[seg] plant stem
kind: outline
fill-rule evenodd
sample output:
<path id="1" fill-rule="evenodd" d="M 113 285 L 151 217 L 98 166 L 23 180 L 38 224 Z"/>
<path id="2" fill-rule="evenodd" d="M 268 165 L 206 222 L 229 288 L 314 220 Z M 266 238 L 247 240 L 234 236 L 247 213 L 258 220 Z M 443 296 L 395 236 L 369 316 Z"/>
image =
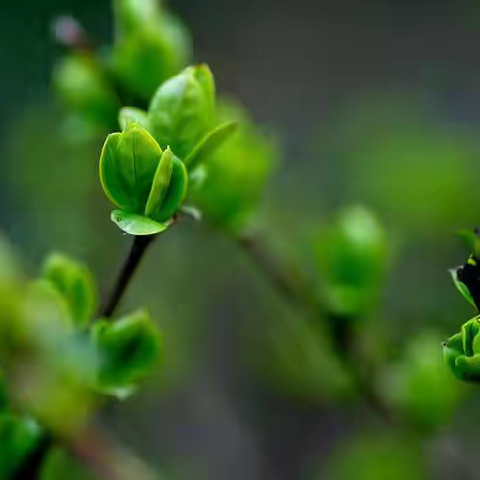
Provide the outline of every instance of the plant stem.
<path id="1" fill-rule="evenodd" d="M 156 236 L 135 236 L 130 252 L 121 270 L 118 278 L 111 293 L 108 297 L 105 305 L 100 312 L 100 318 L 110 318 L 119 304 L 147 249 Z M 57 441 L 52 434 L 46 431 L 43 434 L 36 447 L 25 460 L 11 480 L 34 480 L 39 478 L 43 466 L 46 458 L 51 448 Z M 107 458 L 102 452 L 95 453 L 94 447 L 98 442 L 71 441 L 70 444 L 70 450 L 78 457 L 84 457 L 91 462 L 97 471 L 105 473 L 103 478 L 115 480 L 129 477 L 113 476 L 113 467 L 106 462 Z M 109 467 L 110 469 L 109 474 L 107 475 Z M 95 464 L 99 461 L 99 465 Z"/>
<path id="2" fill-rule="evenodd" d="M 70 454 L 78 460 L 100 479 L 105 480 L 154 480 L 160 478 L 157 474 L 151 471 L 148 466 L 137 457 L 119 445 L 109 439 L 99 428 L 90 427 L 73 438 L 62 438 L 61 442 Z"/>
<path id="3" fill-rule="evenodd" d="M 372 364 L 368 366 L 368 373 L 363 370 L 359 361 L 355 344 L 355 336 L 350 327 L 352 323 L 351 319 L 341 318 L 336 318 L 318 301 L 315 287 L 308 282 L 300 272 L 283 266 L 271 255 L 270 250 L 264 247 L 260 238 L 251 234 L 241 234 L 233 238 L 242 251 L 257 265 L 267 279 L 278 291 L 283 296 L 312 318 L 316 319 L 321 316 L 326 316 L 329 320 L 330 334 L 336 352 L 344 365 L 352 375 L 360 394 L 365 401 L 376 414 L 388 423 L 395 423 L 396 419 L 390 409 L 378 395 L 370 379 L 373 368 Z"/>
<path id="4" fill-rule="evenodd" d="M 99 315 L 100 318 L 111 318 L 122 298 L 124 293 L 136 271 L 138 266 L 148 247 L 156 237 L 156 235 L 149 235 L 147 236 L 135 236 L 130 252 L 120 272 L 120 274 L 114 287 Z"/>

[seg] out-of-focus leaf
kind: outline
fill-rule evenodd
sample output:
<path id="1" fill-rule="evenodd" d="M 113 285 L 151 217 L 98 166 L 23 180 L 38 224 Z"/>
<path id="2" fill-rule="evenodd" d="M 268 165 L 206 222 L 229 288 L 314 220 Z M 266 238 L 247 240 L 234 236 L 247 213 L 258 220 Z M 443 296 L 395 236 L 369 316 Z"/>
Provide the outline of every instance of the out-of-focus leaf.
<path id="1" fill-rule="evenodd" d="M 37 423 L 30 419 L 25 417 L 21 417 L 7 412 L 1 412 L 0 417 L 0 478 L 5 479 L 9 479 L 16 471 L 20 466 L 26 457 L 34 448 L 41 436 L 41 430 Z"/>
<path id="2" fill-rule="evenodd" d="M 461 386 L 450 373 L 444 361 L 440 347 L 441 339 L 435 334 L 422 334 L 409 343 L 403 356 L 385 372 L 384 379 L 381 389 L 393 409 L 410 423 L 429 430 L 440 427 L 444 424 L 448 423 L 454 408 L 460 398 Z"/>
<path id="3" fill-rule="evenodd" d="M 426 473 L 425 458 L 415 438 L 389 435 L 380 433 L 374 436 L 361 437 L 346 445 L 340 445 L 340 449 L 327 466 L 327 472 L 319 478 L 326 478 L 333 480 L 423 480 Z"/>
<path id="4" fill-rule="evenodd" d="M 98 478 L 91 475 L 89 471 L 60 447 L 57 447 L 52 449 L 46 459 L 41 472 L 40 480 L 57 480 L 67 478 L 70 480 L 98 480 Z"/>
<path id="5" fill-rule="evenodd" d="M 464 243 L 468 249 L 469 253 L 471 253 L 475 259 L 480 259 L 480 238 L 478 234 L 473 231 L 469 230 L 461 230 L 456 232 L 456 234 Z"/>
<path id="6" fill-rule="evenodd" d="M 386 234 L 381 225 L 373 214 L 363 207 L 357 206 L 345 210 L 337 216 L 326 234 L 316 245 L 320 270 L 324 279 L 324 289 L 325 299 L 331 311 L 342 316 L 353 316 L 362 312 L 369 307 L 376 295 L 387 266 L 388 256 L 388 247 Z"/>
<path id="7" fill-rule="evenodd" d="M 177 73 L 188 61 L 190 54 L 188 47 L 189 42 L 185 39 L 179 47 L 175 43 L 176 39 L 168 36 L 168 29 L 162 31 L 156 28 L 145 28 L 117 41 L 113 51 L 113 62 L 114 70 L 121 83 L 129 90 L 145 101 L 149 100 L 154 93 L 156 88 L 164 81 Z M 187 48 L 186 52 L 181 50 Z"/>
<path id="8" fill-rule="evenodd" d="M 191 200 L 198 205 L 208 220 L 228 230 L 237 231 L 242 228 L 257 206 L 267 180 L 278 159 L 278 146 L 276 141 L 263 133 L 253 126 L 245 111 L 241 107 L 225 102 L 220 102 L 217 121 L 219 125 L 229 122 L 236 122 L 238 126 L 237 133 L 229 138 L 209 156 L 208 161 L 192 172 Z"/>
<path id="9" fill-rule="evenodd" d="M 65 299 L 69 308 L 72 318 L 77 326 L 83 328 L 92 320 L 97 304 L 97 292 L 95 282 L 91 273 L 86 266 L 64 255 L 57 253 L 53 253 L 46 260 L 43 269 L 43 277 L 52 283 L 62 295 Z"/>
<path id="10" fill-rule="evenodd" d="M 299 318 L 287 318 L 271 327 L 265 340 L 266 344 L 261 346 L 261 362 L 264 367 L 268 380 L 283 393 L 294 398 L 314 403 L 323 401 L 327 399 L 343 399 L 352 396 L 355 391 L 354 383 L 348 371 L 344 368 L 332 349 L 327 336 L 318 325 Z"/>
<path id="11" fill-rule="evenodd" d="M 104 125 L 105 129 L 114 128 L 120 103 L 118 98 L 105 77 L 100 64 L 96 62 L 94 58 L 84 54 L 74 54 L 63 58 L 58 62 L 53 75 L 53 83 L 57 93 L 68 109 L 96 124 Z"/>
<path id="12" fill-rule="evenodd" d="M 143 309 L 114 321 L 102 321 L 96 324 L 92 332 L 92 338 L 100 356 L 101 361 L 98 379 L 98 385 L 101 390 L 108 393 L 119 391 L 122 396 L 128 389 L 149 374 L 154 366 L 158 364 L 163 353 L 162 338 L 147 312 Z"/>

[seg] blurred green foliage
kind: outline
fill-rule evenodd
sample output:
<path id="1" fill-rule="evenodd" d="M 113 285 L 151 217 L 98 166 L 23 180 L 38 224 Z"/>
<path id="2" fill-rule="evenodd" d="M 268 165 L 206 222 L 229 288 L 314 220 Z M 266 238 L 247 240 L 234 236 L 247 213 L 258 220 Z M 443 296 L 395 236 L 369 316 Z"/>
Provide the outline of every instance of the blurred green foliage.
<path id="1" fill-rule="evenodd" d="M 353 441 L 333 458 L 327 472 L 328 478 L 334 480 L 403 480 L 407 478 L 414 480 L 425 478 L 425 460 L 418 448 L 418 444 L 414 438 L 403 438 L 399 436 L 394 436 L 380 432 L 377 436 L 368 435 L 361 436 Z"/>
<path id="2" fill-rule="evenodd" d="M 114 43 L 102 48 L 89 44 L 73 45 L 55 68 L 52 85 L 64 109 L 62 129 L 55 129 L 58 119 L 49 107 L 37 106 L 11 127 L 7 171 L 23 209 L 38 214 L 39 235 L 24 240 L 26 244 L 67 244 L 97 260 L 97 268 L 104 269 L 118 240 L 105 225 L 106 205 L 102 200 L 95 169 L 100 140 L 109 132 L 100 163 L 101 183 L 108 198 L 118 207 L 111 218 L 126 233 L 139 235 L 164 232 L 175 215 L 195 212 L 240 247 L 243 234 L 258 216 L 261 197 L 280 156 L 278 139 L 262 131 L 242 106 L 221 96 L 217 103 L 214 75 L 205 64 L 187 67 L 192 58 L 190 34 L 162 3 L 151 0 L 115 0 Z M 476 191 L 474 142 L 470 138 L 418 118 L 415 109 L 389 101 L 381 107 L 373 102 L 337 127 L 341 145 L 327 144 L 348 164 L 347 195 L 373 206 L 387 222 L 385 226 L 371 211 L 361 206 L 338 210 L 331 223 L 319 234 L 303 240 L 313 245 L 317 258 L 309 258 L 313 288 L 305 292 L 301 280 L 294 293 L 311 304 L 286 313 L 272 300 L 272 312 L 258 330 L 249 332 L 248 346 L 256 345 L 256 362 L 275 393 L 311 403 L 360 399 L 367 388 L 409 431 L 400 437 L 393 427 L 387 436 L 360 437 L 340 451 L 327 470 L 330 479 L 425 479 L 422 440 L 437 433 L 449 421 L 461 397 L 461 390 L 444 365 L 437 333 L 427 333 L 398 339 L 379 336 L 391 312 L 380 309 L 391 252 L 403 234 L 412 244 L 428 238 L 418 270 L 431 263 L 431 247 L 435 234 L 459 223 L 474 223 L 476 215 L 470 204 Z M 29 415 L 17 418 L 5 412 L 5 428 L 0 421 L 0 437 L 13 452 L 3 470 L 12 472 L 38 438 L 31 415 L 57 431 L 76 431 L 96 409 L 102 396 L 129 397 L 139 381 L 155 368 L 163 354 L 163 341 L 148 313 L 141 309 L 108 321 L 96 312 L 98 294 L 92 275 L 81 263 L 59 254 L 47 258 L 41 279 L 27 284 L 8 247 L 0 251 L 0 349 L 6 368 L 5 384 L 11 397 Z M 208 256 L 205 239 L 194 229 L 183 228 L 192 235 L 188 242 L 173 233 L 162 262 L 151 262 L 150 275 L 137 292 L 154 299 L 159 311 L 169 299 L 179 312 L 194 317 L 197 329 L 205 329 L 210 296 L 216 304 L 223 295 L 218 286 L 233 270 L 223 263 L 216 246 Z M 458 378 L 477 379 L 478 323 L 475 317 L 447 342 L 444 353 Z M 277 182 L 270 207 L 293 221 L 281 225 L 276 234 L 287 238 L 290 231 L 302 228 L 301 191 L 292 200 Z M 44 473 L 46 479 L 76 474 L 69 457 L 58 449 L 50 454 Z M 176 319 L 170 325 L 173 342 L 180 337 L 177 357 L 189 349 L 208 350 L 209 346 L 181 331 L 186 324 Z M 418 293 L 440 304 L 437 279 Z M 405 288 L 393 292 L 402 304 L 410 303 Z M 256 318 L 257 306 L 252 301 L 242 314 Z M 330 182 L 329 174 L 319 180 L 313 171 L 315 187 Z M 422 318 L 414 315 L 404 322 L 424 322 L 431 312 Z M 458 278 L 454 279 L 464 294 L 471 293 Z M 197 276 L 189 268 L 195 263 L 203 268 Z M 15 368 L 20 355 L 26 371 Z M 286 250 L 288 256 L 299 246 L 291 244 Z M 315 231 L 322 219 L 315 218 Z M 225 292 L 226 304 L 232 293 Z"/>

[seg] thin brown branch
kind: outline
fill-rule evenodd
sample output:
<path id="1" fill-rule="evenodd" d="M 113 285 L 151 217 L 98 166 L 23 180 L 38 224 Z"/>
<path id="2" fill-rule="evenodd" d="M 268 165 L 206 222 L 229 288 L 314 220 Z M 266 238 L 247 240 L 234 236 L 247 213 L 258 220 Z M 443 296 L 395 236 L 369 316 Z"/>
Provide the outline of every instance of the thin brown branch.
<path id="1" fill-rule="evenodd" d="M 310 284 L 303 274 L 291 266 L 284 265 L 272 255 L 271 250 L 264 245 L 264 241 L 258 234 L 244 233 L 233 238 L 239 247 L 262 272 L 271 285 L 285 298 L 308 316 L 316 320 L 320 317 L 329 319 L 330 333 L 334 347 L 340 359 L 355 381 L 359 393 L 372 410 L 384 421 L 391 424 L 397 422 L 394 414 L 389 407 L 378 394 L 371 379 L 375 377 L 373 365 L 366 358 L 358 359 L 359 353 L 356 347 L 355 336 L 350 327 L 352 323 L 351 319 L 337 318 L 318 300 L 315 286 Z"/>
<path id="2" fill-rule="evenodd" d="M 113 441 L 103 432 L 99 428 L 89 427 L 80 434 L 70 437 L 65 437 L 60 440 L 70 454 L 89 469 L 93 473 L 103 480 L 151 480 L 160 479 L 159 475 L 155 473 L 142 461 L 137 457 Z"/>

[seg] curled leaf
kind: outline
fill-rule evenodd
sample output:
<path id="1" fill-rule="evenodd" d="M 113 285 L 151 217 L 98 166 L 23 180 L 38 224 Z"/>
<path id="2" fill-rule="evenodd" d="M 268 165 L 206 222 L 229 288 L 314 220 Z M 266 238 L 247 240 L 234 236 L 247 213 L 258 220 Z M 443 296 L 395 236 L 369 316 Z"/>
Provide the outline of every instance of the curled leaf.
<path id="1" fill-rule="evenodd" d="M 140 236 L 149 235 L 153 235 L 161 233 L 168 229 L 171 224 L 170 222 L 161 223 L 141 215 L 129 213 L 119 210 L 113 210 L 111 216 L 111 220 L 124 232 L 130 235 Z"/>
<path id="2" fill-rule="evenodd" d="M 188 156 L 185 160 L 185 164 L 189 170 L 193 170 L 201 164 L 208 160 L 210 156 L 212 156 L 235 132 L 237 128 L 237 122 L 227 122 L 217 127 L 206 135 Z"/>
<path id="3" fill-rule="evenodd" d="M 450 269 L 449 272 L 451 276 L 454 283 L 458 290 L 469 303 L 475 307 L 476 307 L 475 303 L 473 299 L 467 286 L 458 279 L 458 268 L 454 268 L 456 269 Z"/>

